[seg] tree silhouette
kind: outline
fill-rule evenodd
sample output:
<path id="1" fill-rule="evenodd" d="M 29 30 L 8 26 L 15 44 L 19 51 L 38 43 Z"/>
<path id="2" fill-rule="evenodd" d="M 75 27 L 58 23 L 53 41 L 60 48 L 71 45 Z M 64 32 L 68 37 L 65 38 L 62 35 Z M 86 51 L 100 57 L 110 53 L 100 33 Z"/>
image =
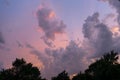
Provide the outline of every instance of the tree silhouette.
<path id="1" fill-rule="evenodd" d="M 113 51 L 109 52 L 111 53 L 107 53 L 104 55 L 99 59 L 95 62 L 91 64 L 88 68 L 88 69 L 85 70 L 84 73 L 81 72 L 77 74 L 77 75 L 72 78 L 72 80 L 120 80 L 120 64 L 118 62 L 118 53 L 117 53 Z M 31 63 L 25 63 L 27 62 L 23 59 L 17 59 L 12 63 L 12 67 L 8 69 L 4 69 L 1 71 L 0 72 L 0 80 L 46 80 L 41 77 L 41 74 L 38 68 L 33 66 Z M 55 77 L 51 77 L 53 78 L 50 80 L 70 80 L 70 79 L 67 72 L 65 71 L 62 72 Z"/>
<path id="2" fill-rule="evenodd" d="M 67 72 L 65 71 L 61 72 L 60 75 L 59 73 L 57 77 L 53 77 L 52 80 L 70 80 Z"/>
<path id="3" fill-rule="evenodd" d="M 4 70 L 3 69 L 0 73 L 0 80 L 45 80 L 47 79 L 42 79 L 41 76 L 41 74 L 38 68 L 36 67 L 32 67 L 34 66 L 30 63 L 25 63 L 27 62 L 23 59 L 17 59 L 13 62 L 12 67 L 12 68 Z"/>
<path id="4" fill-rule="evenodd" d="M 120 80 L 120 65 L 117 60 L 118 60 L 118 55 L 116 54 L 119 54 L 114 52 L 114 51 L 110 51 L 112 52 L 108 53 L 105 55 L 99 60 L 98 60 L 94 63 L 89 66 L 89 67 L 85 72 L 88 74 L 92 75 L 94 78 L 94 80 Z"/>
<path id="5" fill-rule="evenodd" d="M 75 76 L 71 79 L 73 80 L 93 80 L 91 75 L 84 73 L 80 73 L 82 72 L 79 73 Z"/>

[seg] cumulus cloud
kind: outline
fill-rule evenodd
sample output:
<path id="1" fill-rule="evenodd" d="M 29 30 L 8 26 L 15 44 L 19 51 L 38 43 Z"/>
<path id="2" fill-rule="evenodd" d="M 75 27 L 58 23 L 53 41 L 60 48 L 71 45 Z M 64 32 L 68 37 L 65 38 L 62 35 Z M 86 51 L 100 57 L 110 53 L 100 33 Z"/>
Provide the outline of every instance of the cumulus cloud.
<path id="1" fill-rule="evenodd" d="M 93 47 L 94 51 L 94 54 L 95 52 L 97 56 L 100 55 L 104 55 L 101 53 L 107 52 L 113 49 L 113 38 L 112 37 L 113 35 L 109 28 L 104 24 L 99 21 L 99 13 L 95 13 L 91 16 L 90 16 L 86 19 L 84 24 L 83 25 L 83 33 L 85 38 L 87 38 L 90 43 L 91 46 L 89 47 Z"/>
<path id="2" fill-rule="evenodd" d="M 50 48 L 46 48 L 44 53 L 34 49 L 34 50 L 31 51 L 31 53 L 37 56 L 38 56 L 38 58 L 44 65 L 45 66 L 43 70 L 44 75 L 48 76 L 46 77 L 51 77 L 51 76 L 56 74 L 62 71 L 63 70 L 67 70 L 70 74 L 73 73 L 79 72 L 80 70 L 84 70 L 91 61 L 90 59 L 94 57 L 100 57 L 106 52 L 110 52 L 108 51 L 115 50 L 120 51 L 120 36 L 114 37 L 114 35 L 113 33 L 107 25 L 100 21 L 99 16 L 100 14 L 97 12 L 92 15 L 93 16 L 88 16 L 83 25 L 82 31 L 84 36 L 84 41 L 82 42 L 81 43 L 82 46 L 80 46 L 74 41 L 69 42 L 69 45 L 64 48 L 56 49 L 54 50 Z M 58 33 L 64 33 L 64 32 L 66 25 L 61 21 L 56 18 L 55 12 L 50 9 L 51 8 L 42 7 L 37 11 L 37 15 L 39 24 L 39 27 L 43 30 L 45 35 L 42 38 L 46 44 L 50 47 L 51 47 L 55 46 L 53 44 L 49 39 L 53 41 L 55 40 L 55 35 Z M 116 9 L 118 13 L 117 20 L 120 25 L 119 17 L 120 15 L 118 1 L 116 0 L 108 0 L 111 5 L 116 8 Z M 107 19 L 111 17 L 112 19 L 115 15 L 114 14 L 110 14 L 106 17 Z M 104 0 L 106 2 L 107 0 Z M 117 3 L 117 7 L 116 5 Z"/>
<path id="3" fill-rule="evenodd" d="M 51 76 L 56 74 L 62 71 L 63 70 L 67 70 L 71 75 L 71 73 L 75 73 L 81 70 L 84 70 L 91 61 L 90 59 L 94 57 L 100 57 L 106 52 L 110 52 L 108 51 L 115 50 L 120 51 L 120 45 L 119 47 L 120 41 L 120 36 L 118 37 L 113 37 L 114 35 L 113 33 L 108 26 L 99 20 L 99 13 L 97 12 L 92 15 L 93 16 L 88 16 L 83 25 L 82 31 L 84 36 L 84 40 L 85 41 L 81 42 L 81 47 L 74 41 L 69 42 L 69 45 L 64 48 L 56 49 L 54 50 L 50 48 L 46 48 L 44 53 L 41 52 L 35 49 L 30 52 L 38 57 L 38 59 L 43 62 L 44 66 L 45 66 L 43 70 L 44 75 L 48 76 L 46 77 L 51 77 Z M 45 34 L 42 38 L 46 44 L 50 47 L 51 47 L 55 46 L 53 44 L 49 39 L 53 41 L 55 40 L 55 37 L 56 33 L 64 33 L 64 30 L 66 26 L 63 22 L 57 19 L 55 13 L 50 9 L 45 7 L 41 7 L 37 12 L 37 14 L 39 25 L 39 27 L 43 30 Z M 113 16 L 115 15 L 111 14 L 107 17 L 105 18 L 111 17 L 115 17 Z M 120 23 L 119 21 L 119 17 L 118 19 L 118 23 Z M 110 3 L 111 5 L 112 0 L 109 1 L 111 1 Z"/>
<path id="4" fill-rule="evenodd" d="M 44 66 L 45 66 L 42 73 L 49 78 L 52 76 L 53 76 L 64 70 L 66 70 L 71 74 L 78 72 L 81 70 L 84 70 L 86 68 L 87 62 L 88 61 L 87 58 L 87 54 L 84 49 L 77 44 L 75 43 L 77 42 L 72 41 L 68 43 L 70 44 L 64 49 L 65 48 L 56 49 L 54 50 L 50 48 L 46 48 L 44 53 L 39 52 L 41 51 L 32 50 L 31 53 L 39 57 L 38 58 L 38 59 L 43 62 Z"/>
<path id="5" fill-rule="evenodd" d="M 84 24 L 83 25 L 83 29 L 82 27 L 83 33 L 85 40 L 87 40 L 87 43 L 83 43 L 85 44 L 92 48 L 92 53 L 94 53 L 94 55 L 90 55 L 96 57 L 101 57 L 103 54 L 112 50 L 115 50 L 119 52 L 120 50 L 120 45 L 119 47 L 120 43 L 120 35 L 115 36 L 117 35 L 113 33 L 115 32 L 111 32 L 113 31 L 109 29 L 112 29 L 106 25 L 99 20 L 99 13 L 95 13 L 91 16 L 90 16 L 86 19 Z M 117 29 L 118 31 L 118 28 Z"/>
<path id="6" fill-rule="evenodd" d="M 61 66 L 61 69 L 65 69 L 66 70 L 70 73 L 74 73 L 80 71 L 80 70 L 84 70 L 85 66 L 84 57 L 85 59 L 86 54 L 84 50 L 83 51 L 82 47 L 78 47 L 80 46 L 73 41 L 71 41 L 67 47 L 61 52 L 63 52 L 60 59 L 59 60 L 61 61 L 56 62 L 55 65 Z"/>
<path id="7" fill-rule="evenodd" d="M 55 14 L 55 12 L 51 9 L 47 7 L 43 7 L 45 6 L 41 7 L 37 12 L 37 15 L 39 27 L 43 30 L 45 35 L 43 36 L 47 38 L 47 39 L 54 40 L 55 40 L 55 35 L 59 33 L 59 34 L 64 33 L 64 31 L 66 26 L 63 21 L 58 19 Z"/>
<path id="8" fill-rule="evenodd" d="M 95 13 L 91 16 L 87 16 L 89 17 L 86 19 L 84 24 L 83 25 L 83 30 L 82 31 L 84 35 L 84 37 L 90 39 L 92 42 L 91 38 L 92 40 L 94 37 L 92 32 L 94 31 L 95 27 L 93 26 L 96 26 L 99 22 L 100 24 L 99 18 L 98 20 L 99 14 L 100 13 Z"/>
<path id="9" fill-rule="evenodd" d="M 106 52 L 110 52 L 108 51 L 115 50 L 120 51 L 120 36 L 114 37 L 113 38 L 114 34 L 113 33 L 108 26 L 99 20 L 99 13 L 95 12 L 92 16 L 88 16 L 83 25 L 82 31 L 84 36 L 84 41 L 82 42 L 81 43 L 82 46 L 80 46 L 74 41 L 69 42 L 69 45 L 64 48 L 56 49 L 46 48 L 44 52 L 41 52 L 38 50 L 29 45 L 26 46 L 31 49 L 31 53 L 39 57 L 37 58 L 42 62 L 44 66 L 43 73 L 45 75 L 49 78 L 54 75 L 57 74 L 63 70 L 67 70 L 70 74 L 79 72 L 80 70 L 84 70 L 91 61 L 90 62 L 91 57 L 100 57 Z M 46 44 L 50 47 L 52 47 L 54 46 L 52 42 L 48 40 L 50 40 L 54 41 L 55 39 L 55 35 L 58 33 L 64 33 L 65 28 L 66 26 L 63 22 L 63 21 L 57 19 L 54 11 L 47 7 L 41 7 L 37 12 L 37 16 L 39 24 L 39 26 L 43 31 L 45 35 L 42 38 Z M 108 0 L 111 5 L 116 8 L 116 9 L 118 13 L 118 22 L 120 25 L 119 16 L 119 5 L 117 3 L 119 1 L 115 0 Z M 111 14 L 107 17 L 105 18 L 111 17 L 115 17 L 113 16 L 115 15 Z M 118 6 L 115 6 L 116 3 L 118 5 Z M 107 0 L 104 0 L 106 2 Z"/>

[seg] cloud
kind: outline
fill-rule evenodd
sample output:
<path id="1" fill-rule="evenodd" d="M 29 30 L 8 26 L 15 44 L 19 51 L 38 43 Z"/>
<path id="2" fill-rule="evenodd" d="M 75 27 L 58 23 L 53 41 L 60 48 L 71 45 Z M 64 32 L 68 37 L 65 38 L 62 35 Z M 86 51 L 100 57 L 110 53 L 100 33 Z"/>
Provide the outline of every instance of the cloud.
<path id="1" fill-rule="evenodd" d="M 115 10 L 116 8 L 117 15 L 118 13 L 117 20 L 120 26 L 120 1 L 118 0 L 100 0 L 103 1 L 107 1 Z"/>
<path id="2" fill-rule="evenodd" d="M 120 36 L 114 37 L 114 35 L 113 33 L 108 26 L 99 20 L 99 15 L 101 15 L 97 12 L 92 15 L 93 16 L 88 16 L 83 25 L 82 31 L 84 36 L 84 39 L 82 43 L 81 41 L 81 46 L 80 46 L 74 41 L 70 41 L 68 46 L 67 46 L 64 48 L 56 49 L 46 48 L 44 52 L 41 52 L 38 50 L 31 48 L 31 53 L 39 57 L 37 58 L 43 63 L 44 67 L 43 72 L 41 72 L 49 78 L 54 75 L 57 74 L 63 70 L 67 70 L 70 74 L 75 73 L 76 73 L 81 70 L 84 70 L 88 65 L 91 61 L 91 59 L 100 57 L 106 52 L 110 52 L 108 51 L 115 50 L 120 51 Z M 64 32 L 66 25 L 61 21 L 57 19 L 54 11 L 47 7 L 41 7 L 37 12 L 37 16 L 39 24 L 39 26 L 43 31 L 45 35 L 42 38 L 45 44 L 46 43 L 49 47 L 53 47 L 54 46 L 52 42 L 50 42 L 55 40 L 55 35 L 58 33 L 64 33 Z M 110 18 L 109 17 L 113 18 L 115 14 L 111 14 L 106 17 L 106 18 Z M 109 1 L 113 2 L 112 0 Z M 118 21 L 120 24 L 119 20 Z"/>
<path id="3" fill-rule="evenodd" d="M 39 27 L 43 30 L 45 35 L 43 36 L 47 38 L 47 39 L 54 40 L 55 40 L 55 35 L 57 34 L 61 34 L 65 32 L 66 25 L 65 25 L 63 21 L 58 19 L 56 16 L 55 12 L 51 9 L 47 7 L 43 7 L 45 6 L 41 7 L 37 12 L 37 15 Z"/>
<path id="4" fill-rule="evenodd" d="M 0 33 L 0 44 L 4 44 L 5 42 L 5 41 L 1 32 Z"/>
<path id="5" fill-rule="evenodd" d="M 55 47 L 55 46 L 52 41 L 43 36 L 42 38 L 41 36 L 41 38 L 48 47 L 53 47 L 51 48 Z"/>
<path id="6" fill-rule="evenodd" d="M 26 43 L 26 47 L 30 49 L 36 49 L 30 44 Z"/>
<path id="7" fill-rule="evenodd" d="M 3 0 L 5 5 L 9 6 L 10 5 L 10 1 L 8 0 Z"/>
<path id="8" fill-rule="evenodd" d="M 85 38 L 87 38 L 90 44 L 87 44 L 91 46 L 89 47 L 93 47 L 95 55 L 96 56 L 104 55 L 101 53 L 107 52 L 113 49 L 113 38 L 112 37 L 113 35 L 109 28 L 104 24 L 100 22 L 99 17 L 99 13 L 95 13 L 91 16 L 90 16 L 86 19 L 84 24 L 83 25 L 83 33 Z"/>
<path id="9" fill-rule="evenodd" d="M 57 67 L 58 69 L 59 70 L 64 70 L 64 69 L 68 71 L 70 74 L 73 73 L 77 72 L 81 70 L 84 70 L 85 69 L 85 65 L 86 65 L 84 61 L 84 57 L 85 58 L 87 54 L 86 53 L 82 48 L 83 47 L 78 47 L 80 46 L 73 41 L 71 41 L 67 47 L 63 50 L 61 50 L 62 54 L 61 57 L 59 57 L 58 61 L 57 61 L 57 60 L 56 56 L 57 58 L 59 55 L 61 53 L 57 53 L 59 54 L 55 56 L 54 57 L 54 58 L 56 62 L 55 63 L 55 65 L 57 65 L 56 69 Z M 54 54 L 56 54 L 55 52 Z"/>
<path id="10" fill-rule="evenodd" d="M 29 48 L 30 49 L 30 53 L 36 55 L 38 58 L 40 62 L 40 64 L 41 62 L 43 66 L 48 65 L 49 61 L 50 63 L 49 56 L 45 53 L 44 53 L 41 51 L 37 49 L 33 46 L 30 44 L 26 43 L 26 48 Z"/>
<path id="11" fill-rule="evenodd" d="M 18 41 L 16 41 L 17 44 L 19 48 L 23 48 L 24 46 Z"/>
<path id="12" fill-rule="evenodd" d="M 89 17 L 86 19 L 84 24 L 83 25 L 83 30 L 82 31 L 84 35 L 84 37 L 90 39 L 92 42 L 93 37 L 94 37 L 92 32 L 94 32 L 95 27 L 93 26 L 96 26 L 99 22 L 100 24 L 99 18 L 98 20 L 99 14 L 100 13 L 95 13 L 91 16 L 87 16 Z"/>
<path id="13" fill-rule="evenodd" d="M 116 37 L 116 33 L 115 35 L 114 32 L 112 32 L 111 28 L 106 25 L 99 20 L 99 13 L 95 13 L 91 16 L 90 16 L 86 19 L 84 24 L 83 25 L 83 29 L 82 27 L 84 38 L 84 40 L 88 41 L 83 44 L 88 45 L 90 45 L 87 47 L 90 47 L 92 49 L 92 53 L 95 53 L 92 55 L 90 56 L 96 57 L 100 57 L 105 53 L 110 51 L 113 50 L 120 52 L 120 45 L 119 47 L 120 43 L 120 37 L 119 33 Z M 119 29 L 118 27 L 114 30 L 117 30 L 117 33 Z M 86 48 L 87 49 L 89 50 L 89 48 Z"/>
<path id="14" fill-rule="evenodd" d="M 70 41 L 68 46 L 67 46 L 64 48 L 56 49 L 46 48 L 44 53 L 34 50 L 31 53 L 37 56 L 40 61 L 42 61 L 45 67 L 43 70 L 43 74 L 47 76 L 47 77 L 51 77 L 51 76 L 56 74 L 63 70 L 67 70 L 70 74 L 75 73 L 81 70 L 83 70 L 87 67 L 90 62 L 91 64 L 91 59 L 100 57 L 106 52 L 108 52 L 112 50 L 120 51 L 120 36 L 114 37 L 114 35 L 113 33 L 108 26 L 99 20 L 99 13 L 97 12 L 92 15 L 93 16 L 88 16 L 83 25 L 82 31 L 84 36 L 84 40 L 81 43 L 82 46 L 80 46 L 74 41 Z M 65 26 L 59 31 L 58 27 L 60 28 L 62 27 L 56 26 L 53 25 L 57 25 L 56 22 L 56 20 L 58 24 L 58 20 L 55 19 L 55 14 L 51 9 L 42 7 L 44 8 L 39 9 L 37 15 L 38 15 L 39 27 L 45 32 L 45 36 L 42 38 L 47 45 L 51 47 L 52 45 L 53 47 L 53 43 L 49 41 L 49 39 L 54 41 L 56 32 L 57 33 L 63 33 L 64 31 Z M 112 14 L 108 15 L 111 17 L 114 17 L 114 15 Z M 54 22 L 55 20 L 55 24 Z M 48 34 L 49 32 L 49 36 Z"/>
<path id="15" fill-rule="evenodd" d="M 10 51 L 12 50 L 4 45 L 0 45 L 0 49 L 4 51 Z"/>
<path id="16" fill-rule="evenodd" d="M 108 14 L 103 18 L 102 23 L 106 24 L 107 26 L 112 27 L 118 25 L 117 18 L 116 20 L 117 16 L 115 13 L 110 13 Z"/>
<path id="17" fill-rule="evenodd" d="M 3 68 L 3 62 L 0 62 L 0 70 L 4 69 Z"/>
<path id="18" fill-rule="evenodd" d="M 43 74 L 49 78 L 55 75 L 64 70 L 66 70 L 71 74 L 78 72 L 81 70 L 84 70 L 87 66 L 86 67 L 87 63 L 87 60 L 88 62 L 91 60 L 88 61 L 87 59 L 87 54 L 84 49 L 77 44 L 75 43 L 77 42 L 72 41 L 68 43 L 70 44 L 64 49 L 65 48 L 55 49 L 54 50 L 50 48 L 46 48 L 44 53 L 41 52 L 37 50 L 32 50 L 31 53 L 37 56 L 38 56 L 38 58 L 44 65 L 45 66 L 43 70 L 42 71 Z"/>
<path id="19" fill-rule="evenodd" d="M 36 49 L 34 49 L 30 51 L 30 53 L 35 54 L 37 56 L 38 56 L 39 61 L 42 62 L 43 65 L 45 66 L 50 63 L 50 60 L 48 60 L 48 56 L 47 56 L 38 50 Z"/>

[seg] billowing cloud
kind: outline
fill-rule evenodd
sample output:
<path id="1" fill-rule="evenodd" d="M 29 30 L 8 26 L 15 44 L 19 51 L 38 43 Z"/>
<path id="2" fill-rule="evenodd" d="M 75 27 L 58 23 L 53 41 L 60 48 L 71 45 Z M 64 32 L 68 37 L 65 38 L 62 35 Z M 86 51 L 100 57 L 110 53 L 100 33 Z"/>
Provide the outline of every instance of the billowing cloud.
<path id="1" fill-rule="evenodd" d="M 34 50 L 31 51 L 31 53 L 37 56 L 38 56 L 38 58 L 44 65 L 43 74 L 47 76 L 47 77 L 51 77 L 51 76 L 56 74 L 62 71 L 63 70 L 67 70 L 70 74 L 73 73 L 79 72 L 80 70 L 84 70 L 91 61 L 90 59 L 91 59 L 94 57 L 100 57 L 106 52 L 110 52 L 108 51 L 115 50 L 120 51 L 120 36 L 115 37 L 113 33 L 109 27 L 105 24 L 99 20 L 99 13 L 95 12 L 92 16 L 88 16 L 83 25 L 82 31 L 84 36 L 84 41 L 82 42 L 81 43 L 82 46 L 80 46 L 74 41 L 69 42 L 69 45 L 64 48 L 56 49 L 54 50 L 50 48 L 46 48 L 44 53 L 34 49 Z M 53 41 L 54 43 L 56 33 L 64 33 L 65 25 L 64 23 L 56 18 L 55 11 L 54 13 L 51 9 L 44 7 L 43 7 L 38 10 L 37 14 L 39 25 L 39 27 L 43 30 L 45 34 L 42 38 L 46 44 L 50 47 L 54 45 L 53 44 L 49 39 Z M 111 14 L 106 17 L 106 18 L 110 17 L 114 17 L 114 14 Z M 118 17 L 118 22 L 120 25 L 119 19 Z M 110 3 L 111 5 L 112 0 L 109 1 L 111 1 Z M 120 12 L 118 11 L 117 11 L 118 13 Z"/>
<path id="2" fill-rule="evenodd" d="M 90 16 L 86 19 L 84 24 L 83 25 L 83 33 L 85 38 L 87 38 L 91 45 L 90 47 L 93 47 L 94 51 L 95 54 L 96 52 L 97 56 L 100 55 L 102 55 L 102 53 L 107 52 L 113 49 L 113 40 L 112 36 L 113 34 L 112 33 L 107 26 L 99 21 L 99 13 L 95 13 L 91 16 Z"/>
<path id="3" fill-rule="evenodd" d="M 47 7 L 42 7 L 37 11 L 37 15 L 39 26 L 43 31 L 45 35 L 43 36 L 47 38 L 47 39 L 54 40 L 55 40 L 55 35 L 59 33 L 59 34 L 64 33 L 66 25 L 65 25 L 63 21 L 58 19 L 56 16 L 55 12 L 51 9 Z"/>
<path id="4" fill-rule="evenodd" d="M 46 48 L 44 53 L 39 52 L 41 51 L 32 50 L 31 53 L 39 57 L 38 58 L 38 59 L 43 62 L 44 66 L 45 66 L 42 73 L 49 78 L 52 76 L 53 76 L 64 70 L 67 70 L 70 74 L 78 72 L 81 70 L 84 70 L 86 68 L 87 62 L 87 54 L 84 49 L 77 44 L 73 41 L 71 41 L 67 47 L 65 49 L 63 48 L 53 50 L 50 48 Z"/>
<path id="5" fill-rule="evenodd" d="M 120 45 L 119 47 L 120 43 L 119 27 L 118 29 L 118 27 L 114 27 L 111 31 L 111 28 L 106 25 L 105 24 L 100 22 L 99 17 L 99 13 L 95 13 L 91 16 L 90 16 L 86 19 L 84 24 L 83 25 L 83 34 L 86 41 L 87 39 L 88 43 L 85 44 L 90 46 L 88 47 L 90 47 L 94 50 L 91 52 L 95 54 L 91 56 L 97 57 L 100 57 L 101 56 L 106 52 L 108 52 L 112 50 L 115 50 L 119 52 L 120 50 Z M 116 30 L 118 34 L 115 34 L 115 32 Z"/>
<path id="6" fill-rule="evenodd" d="M 61 46 L 61 43 L 57 44 L 57 40 L 55 44 L 55 40 L 62 38 L 59 36 L 56 37 L 57 34 L 61 34 L 65 33 L 65 30 L 66 26 L 63 21 L 58 19 L 54 11 L 50 8 L 43 6 L 39 9 L 38 9 L 36 14 L 37 14 L 38 23 L 40 30 L 44 33 L 42 37 L 41 38 L 44 42 L 50 48 L 45 48 L 45 50 L 43 51 L 38 50 L 40 49 L 36 49 L 36 45 L 33 46 L 27 43 L 24 45 L 28 48 L 29 48 L 31 54 L 38 58 L 39 61 L 42 65 L 42 74 L 43 74 L 48 78 L 49 78 L 59 73 L 64 70 L 67 70 L 70 74 L 74 73 L 78 73 L 80 70 L 84 70 L 88 65 L 91 61 L 90 59 L 94 57 L 99 57 L 103 55 L 105 51 L 106 52 L 107 52 L 111 50 L 116 50 L 120 51 L 120 36 L 118 35 L 116 36 L 112 31 L 116 32 L 115 31 L 119 32 L 119 28 L 112 28 L 112 30 L 105 24 L 99 20 L 99 13 L 95 13 L 91 16 L 88 16 L 88 17 L 83 25 L 82 32 L 83 30 L 84 39 L 80 44 L 80 45 L 75 42 L 76 41 L 65 40 L 65 42 L 70 42 L 64 46 L 64 48 L 60 48 L 56 47 L 57 48 L 52 48 L 50 47 L 54 47 L 60 44 Z M 105 0 L 103 1 L 107 1 L 117 10 L 118 16 L 118 22 L 120 25 L 120 7 L 118 0 Z M 2 33 L 0 33 L 0 44 L 5 43 Z M 18 47 L 22 47 L 25 48 L 19 41 L 17 41 Z M 107 20 L 110 16 L 112 18 L 116 15 L 112 14 L 109 14 L 111 15 L 108 15 Z M 1 49 L 5 48 L 1 46 L 0 46 Z M 64 42 L 63 40 L 60 40 L 60 42 Z M 44 46 L 41 44 L 40 44 L 40 45 Z M 62 37 L 63 39 L 63 36 Z"/>
<path id="7" fill-rule="evenodd" d="M 120 36 L 115 37 L 113 33 L 109 27 L 105 24 L 99 20 L 99 13 L 95 12 L 92 16 L 88 16 L 83 25 L 82 31 L 84 36 L 84 41 L 82 42 L 81 43 L 82 46 L 79 45 L 74 41 L 69 42 L 69 45 L 64 48 L 56 49 L 46 48 L 44 52 L 42 52 L 33 48 L 30 46 L 27 47 L 31 48 L 31 53 L 37 56 L 38 58 L 43 64 L 44 65 L 43 74 L 49 78 L 54 75 L 57 74 L 63 70 L 67 70 L 70 74 L 79 72 L 80 70 L 84 70 L 91 61 L 92 58 L 95 57 L 100 57 L 106 52 L 110 52 L 108 51 L 115 50 L 120 51 Z M 52 42 L 48 40 L 52 40 L 54 43 L 55 38 L 55 35 L 58 33 L 64 33 L 65 28 L 66 26 L 63 22 L 63 21 L 58 20 L 54 11 L 47 7 L 41 7 L 37 12 L 37 16 L 39 24 L 40 29 L 41 28 L 45 35 L 42 38 L 45 44 L 46 43 L 49 47 L 53 47 L 54 46 Z M 111 14 L 106 17 L 106 18 L 110 17 L 114 17 L 114 14 Z M 115 2 L 111 0 L 109 1 L 113 6 L 113 2 Z M 118 18 L 118 22 L 120 25 L 119 19 L 119 15 Z M 119 11 L 116 12 L 120 13 Z M 118 1 L 114 1 L 116 2 L 118 2 Z"/>
<path id="8" fill-rule="evenodd" d="M 89 17 L 85 20 L 85 24 L 83 24 L 83 31 L 84 37 L 90 39 L 92 42 L 92 40 L 94 37 L 92 31 L 93 33 L 95 29 L 94 25 L 95 27 L 99 22 L 100 24 L 99 18 L 98 20 L 99 14 L 100 13 L 95 13 L 91 16 L 87 16 Z"/>

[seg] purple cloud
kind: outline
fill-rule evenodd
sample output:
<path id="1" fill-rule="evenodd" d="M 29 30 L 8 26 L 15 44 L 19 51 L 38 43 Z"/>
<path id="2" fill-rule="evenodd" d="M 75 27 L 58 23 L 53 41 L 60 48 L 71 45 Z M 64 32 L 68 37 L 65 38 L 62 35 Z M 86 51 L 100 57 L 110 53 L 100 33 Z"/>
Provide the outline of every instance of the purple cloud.
<path id="1" fill-rule="evenodd" d="M 43 30 L 45 35 L 43 36 L 47 38 L 47 39 L 54 40 L 55 40 L 55 34 L 59 33 L 60 34 L 64 33 L 65 31 L 66 26 L 63 21 L 58 19 L 58 17 L 57 19 L 55 13 L 52 9 L 45 7 L 40 8 L 37 12 L 37 15 L 39 27 Z"/>

